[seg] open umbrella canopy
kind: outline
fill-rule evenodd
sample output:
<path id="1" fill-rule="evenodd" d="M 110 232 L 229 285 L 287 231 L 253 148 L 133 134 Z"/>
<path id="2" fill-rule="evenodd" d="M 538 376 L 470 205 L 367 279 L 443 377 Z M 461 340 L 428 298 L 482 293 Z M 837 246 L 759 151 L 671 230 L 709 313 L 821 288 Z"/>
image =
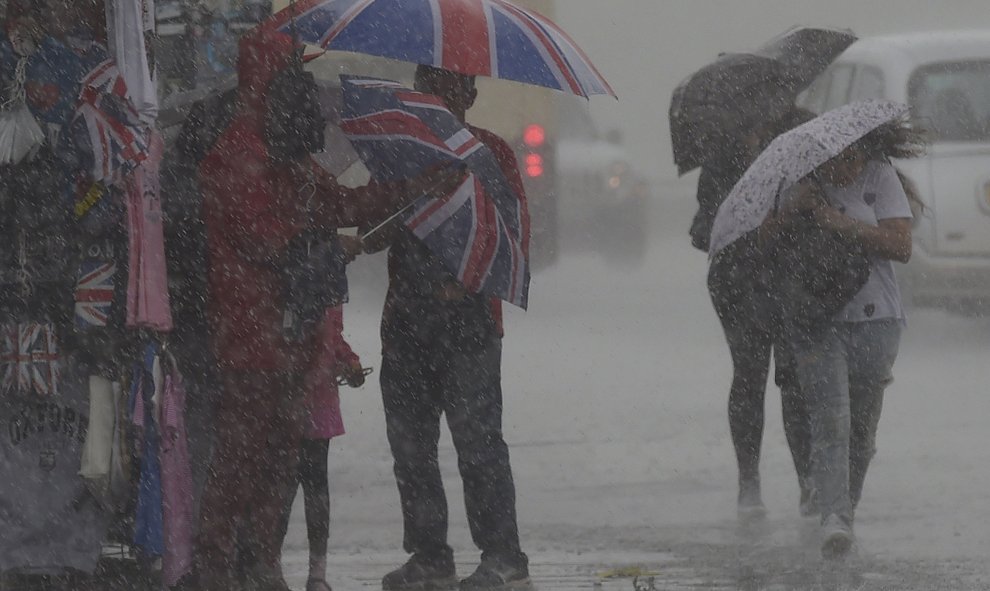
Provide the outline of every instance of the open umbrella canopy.
<path id="1" fill-rule="evenodd" d="M 909 109 L 907 105 L 890 101 L 870 100 L 852 103 L 828 112 L 776 138 L 749 168 L 720 207 L 714 221 L 711 237 L 710 253 L 712 257 L 737 239 L 759 227 L 773 209 L 779 198 L 788 198 L 788 190 L 813 171 L 880 126 L 907 116 Z"/>
<path id="2" fill-rule="evenodd" d="M 781 64 L 768 57 L 742 53 L 724 54 L 717 60 L 694 73 L 674 90 L 669 111 L 669 118 L 674 157 L 680 175 L 693 170 L 718 153 L 719 149 L 741 136 L 756 124 L 783 115 L 793 102 L 792 93 L 780 91 L 790 86 L 785 69 Z"/>
<path id="3" fill-rule="evenodd" d="M 264 26 L 297 36 L 300 41 L 332 50 L 353 52 L 446 69 L 467 75 L 487 76 L 550 88 L 586 97 L 597 94 L 616 95 L 576 43 L 549 19 L 504 0 L 299 0 L 272 17 Z"/>
<path id="4" fill-rule="evenodd" d="M 727 53 L 687 77 L 673 92 L 669 113 L 669 118 L 675 163 L 682 175 L 700 166 L 725 146 L 759 124 L 779 118 L 792 106 L 798 94 L 825 70 L 856 38 L 850 31 L 800 27 L 793 29 L 770 41 L 752 53 Z"/>
<path id="5" fill-rule="evenodd" d="M 784 67 L 791 84 L 790 90 L 796 95 L 808 87 L 817 77 L 821 75 L 838 56 L 858 39 L 852 30 L 808 27 L 795 27 L 761 46 L 753 54 L 774 60 Z"/>
<path id="6" fill-rule="evenodd" d="M 409 179 L 432 165 L 453 162 L 465 162 L 470 173 L 455 191 L 440 198 L 424 197 L 413 203 L 404 220 L 405 225 L 444 265 L 447 271 L 471 292 L 489 294 L 523 308 L 527 306 L 530 274 L 528 261 L 529 219 L 523 201 L 513 191 L 494 154 L 461 123 L 436 96 L 416 92 L 388 80 L 342 76 L 343 104 L 341 127 L 374 177 L 381 180 Z"/>

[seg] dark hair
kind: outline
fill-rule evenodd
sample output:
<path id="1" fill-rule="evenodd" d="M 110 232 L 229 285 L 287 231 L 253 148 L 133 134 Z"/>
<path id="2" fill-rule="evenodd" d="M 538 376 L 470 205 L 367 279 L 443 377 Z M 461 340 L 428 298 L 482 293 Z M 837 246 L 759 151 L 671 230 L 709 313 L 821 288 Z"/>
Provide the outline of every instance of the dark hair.
<path id="1" fill-rule="evenodd" d="M 927 208 L 921 197 L 920 192 L 915 182 L 899 169 L 895 166 L 895 171 L 907 198 L 912 208 L 912 212 L 916 215 L 924 213 Z"/>
<path id="2" fill-rule="evenodd" d="M 816 118 L 817 115 L 813 111 L 798 107 L 794 107 L 781 117 L 772 123 L 768 128 L 772 139 Z"/>
<path id="3" fill-rule="evenodd" d="M 476 80 L 476 76 L 463 74 L 449 70 L 426 65 L 418 65 L 415 74 L 416 80 L 422 80 L 426 81 L 439 78 L 455 78 L 460 79 L 466 88 L 470 89 L 475 87 Z"/>
<path id="4" fill-rule="evenodd" d="M 322 151 L 324 147 L 324 134 L 326 122 L 319 103 L 318 89 L 312 73 L 303 70 L 301 62 L 293 60 L 288 67 L 277 73 L 269 85 L 265 117 L 265 137 L 271 154 L 274 159 L 284 161 L 296 160 L 310 153 Z"/>
<path id="5" fill-rule="evenodd" d="M 880 126 L 856 142 L 852 147 L 864 153 L 870 160 L 908 159 L 918 157 L 924 154 L 928 143 L 928 134 L 926 130 L 905 117 Z"/>

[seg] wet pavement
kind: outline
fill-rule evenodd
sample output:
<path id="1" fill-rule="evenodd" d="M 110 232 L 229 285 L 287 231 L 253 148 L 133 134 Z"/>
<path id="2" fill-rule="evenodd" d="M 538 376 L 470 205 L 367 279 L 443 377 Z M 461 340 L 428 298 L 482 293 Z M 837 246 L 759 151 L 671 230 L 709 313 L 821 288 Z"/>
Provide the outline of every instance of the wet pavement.
<path id="1" fill-rule="evenodd" d="M 559 265 L 534 276 L 529 312 L 507 309 L 503 372 L 506 437 L 510 444 L 524 548 L 531 557 L 534 585 L 543 591 L 571 589 L 634 590 L 632 578 L 604 576 L 652 572 L 653 589 L 961 591 L 990 590 L 990 475 L 986 462 L 990 336 L 990 319 L 964 318 L 933 310 L 912 310 L 880 426 L 877 457 L 871 467 L 857 521 L 857 556 L 841 564 L 821 560 L 816 522 L 797 516 L 798 491 L 780 420 L 777 388 L 769 387 L 761 473 L 768 520 L 757 526 L 740 526 L 735 511 L 735 464 L 724 410 L 732 366 L 705 288 L 706 256 L 690 248 L 686 235 L 692 211 L 690 186 L 661 188 L 653 214 L 656 232 L 643 265 L 614 265 L 590 254 L 565 257 Z M 341 392 L 347 435 L 331 444 L 330 472 L 333 506 L 329 580 L 336 590 L 378 588 L 381 575 L 402 563 L 400 514 L 375 378 L 360 391 Z M 351 344 L 371 366 L 378 364 L 377 324 L 381 308 L 383 275 L 361 275 L 383 261 L 372 259 L 357 266 L 344 323 Z M 452 444 L 446 434 L 441 441 L 441 462 L 451 511 L 450 542 L 457 552 L 460 576 L 469 574 L 478 560 L 468 533 Z M 307 553 L 299 498 L 284 554 L 293 588 L 303 589 Z"/>

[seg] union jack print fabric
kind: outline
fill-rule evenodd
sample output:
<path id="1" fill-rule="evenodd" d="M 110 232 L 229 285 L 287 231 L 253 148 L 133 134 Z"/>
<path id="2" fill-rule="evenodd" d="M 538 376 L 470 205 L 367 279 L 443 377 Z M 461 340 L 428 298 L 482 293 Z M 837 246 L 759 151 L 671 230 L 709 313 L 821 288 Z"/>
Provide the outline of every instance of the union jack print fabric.
<path id="1" fill-rule="evenodd" d="M 19 393 L 34 393 L 45 396 L 58 394 L 59 374 L 59 359 L 55 331 L 52 325 L 39 323 L 10 323 L 0 327 L 0 394 Z"/>
<path id="2" fill-rule="evenodd" d="M 504 0 L 299 0 L 273 17 L 268 25 L 284 33 L 296 35 L 301 41 L 328 49 L 374 55 L 412 63 L 438 67 L 468 75 L 478 75 L 510 80 L 554 89 L 586 97 L 597 94 L 616 95 L 577 44 L 549 19 Z"/>
<path id="3" fill-rule="evenodd" d="M 374 177 L 384 181 L 410 178 L 432 165 L 445 162 L 465 162 L 471 174 L 454 192 L 442 198 L 422 198 L 410 209 L 405 224 L 466 288 L 476 293 L 487 293 L 523 308 L 527 306 L 530 275 L 526 249 L 529 231 L 525 205 L 513 191 L 493 153 L 457 120 L 437 97 L 412 91 L 392 81 L 342 76 L 343 109 L 341 127 Z"/>
<path id="4" fill-rule="evenodd" d="M 129 99 L 126 84 L 113 60 L 105 60 L 92 69 L 83 79 L 77 106 L 73 121 L 83 122 L 84 145 L 90 150 L 92 160 L 90 170 L 93 180 L 110 184 L 114 183 L 146 158 L 148 146 L 145 136 L 146 130 L 137 111 Z"/>
<path id="5" fill-rule="evenodd" d="M 103 327 L 107 325 L 114 294 L 114 276 L 116 272 L 116 265 L 112 262 L 93 261 L 84 263 L 81 268 L 80 276 L 75 291 L 75 316 L 76 326 L 80 328 Z"/>

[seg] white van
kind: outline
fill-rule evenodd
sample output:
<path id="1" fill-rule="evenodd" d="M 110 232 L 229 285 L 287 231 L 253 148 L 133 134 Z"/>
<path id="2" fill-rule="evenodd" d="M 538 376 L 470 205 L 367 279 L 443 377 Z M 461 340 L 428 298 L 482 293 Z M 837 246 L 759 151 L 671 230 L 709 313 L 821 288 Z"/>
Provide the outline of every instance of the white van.
<path id="1" fill-rule="evenodd" d="M 819 113 L 853 101 L 880 97 L 907 103 L 921 123 L 931 130 L 932 144 L 925 158 L 895 164 L 916 183 L 927 210 L 916 216 L 914 256 L 901 276 L 902 283 L 916 304 L 941 306 L 964 311 L 984 311 L 990 309 L 990 30 L 911 33 L 862 39 L 853 44 L 799 99 L 799 105 Z"/>

